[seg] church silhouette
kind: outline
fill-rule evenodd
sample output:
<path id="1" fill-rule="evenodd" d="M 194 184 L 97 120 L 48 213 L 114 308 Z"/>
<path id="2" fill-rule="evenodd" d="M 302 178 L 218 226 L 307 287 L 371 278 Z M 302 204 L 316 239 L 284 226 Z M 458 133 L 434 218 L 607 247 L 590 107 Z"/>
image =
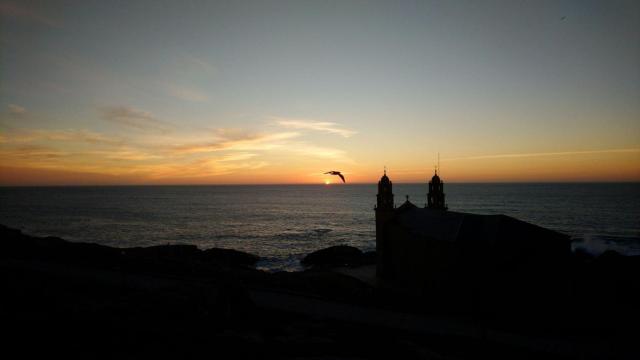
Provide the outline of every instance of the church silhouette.
<path id="1" fill-rule="evenodd" d="M 489 279 L 495 280 L 500 278 L 498 269 L 508 269 L 512 272 L 531 269 L 529 265 L 544 263 L 553 264 L 569 256 L 571 251 L 569 236 L 504 215 L 483 215 L 449 211 L 445 202 L 444 183 L 436 172 L 428 184 L 427 201 L 425 207 L 419 207 L 410 202 L 408 196 L 404 203 L 396 207 L 394 203 L 393 184 L 385 171 L 378 183 L 377 203 L 375 207 L 377 265 L 376 274 L 379 281 L 419 291 L 440 283 L 454 283 L 461 286 L 470 281 L 477 283 Z"/>

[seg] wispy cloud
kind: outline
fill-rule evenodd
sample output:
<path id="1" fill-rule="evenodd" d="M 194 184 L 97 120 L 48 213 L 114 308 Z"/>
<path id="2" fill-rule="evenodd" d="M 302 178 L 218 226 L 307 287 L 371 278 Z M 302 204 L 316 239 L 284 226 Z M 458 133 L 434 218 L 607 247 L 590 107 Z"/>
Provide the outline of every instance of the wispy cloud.
<path id="1" fill-rule="evenodd" d="M 179 99 L 191 102 L 206 102 L 210 99 L 207 94 L 200 90 L 172 84 L 173 85 L 167 85 L 166 88 L 167 93 L 172 96 Z"/>
<path id="2" fill-rule="evenodd" d="M 122 139 L 111 137 L 88 130 L 82 129 L 51 130 L 45 129 L 17 129 L 5 134 L 0 140 L 0 143 L 29 143 L 39 141 L 84 142 L 82 143 L 97 144 L 119 145 L 123 143 Z"/>
<path id="3" fill-rule="evenodd" d="M 21 117 L 27 114 L 27 110 L 23 107 L 15 104 L 8 104 L 8 111 L 10 115 L 17 117 Z"/>
<path id="4" fill-rule="evenodd" d="M 78 130 L 74 129 L 61 130 L 39 129 L 13 129 L 0 136 L 0 163 L 38 168 L 57 169 L 67 169 L 86 170 L 90 167 L 94 170 L 102 168 L 108 169 L 110 160 L 132 160 L 139 150 L 127 148 L 123 143 L 122 139 L 108 136 L 85 129 Z"/>
<path id="5" fill-rule="evenodd" d="M 257 154 L 251 153 L 238 153 L 234 154 L 229 154 L 218 160 L 218 161 L 222 162 L 241 161 L 251 159 L 257 156 Z"/>
<path id="6" fill-rule="evenodd" d="M 96 151 L 86 152 L 85 154 L 102 158 L 109 160 L 128 161 L 142 161 L 162 159 L 163 158 L 161 155 L 144 151 L 138 149 L 130 148 L 123 149 L 119 149 L 106 151 Z"/>
<path id="7" fill-rule="evenodd" d="M 46 25 L 50 27 L 58 28 L 62 26 L 61 21 L 53 18 L 23 4 L 18 4 L 14 2 L 2 1 L 4 2 L 0 2 L 0 14 L 5 16 L 17 18 L 39 23 Z"/>
<path id="8" fill-rule="evenodd" d="M 640 153 L 640 148 L 628 148 L 624 149 L 614 149 L 594 150 L 576 151 L 554 152 L 523 153 L 500 154 L 460 157 L 444 159 L 442 161 L 469 160 L 493 159 L 512 158 L 524 158 L 537 157 L 560 156 L 570 156 L 581 155 L 598 154 L 621 153 Z"/>
<path id="9" fill-rule="evenodd" d="M 209 178 L 217 176 L 233 174 L 239 171 L 260 169 L 269 165 L 267 161 L 244 161 L 240 159 L 234 159 L 232 155 L 215 158 L 210 158 L 198 159 L 185 163 L 184 162 L 158 165 L 153 165 L 142 168 L 148 175 L 151 179 L 186 179 Z"/>
<path id="10" fill-rule="evenodd" d="M 279 125 L 284 127 L 297 129 L 318 131 L 330 133 L 339 135 L 345 137 L 349 137 L 357 133 L 356 131 L 350 130 L 342 127 L 338 124 L 333 122 L 327 122 L 310 120 L 302 119 L 292 119 L 277 117 L 270 117 Z"/>
<path id="11" fill-rule="evenodd" d="M 29 145 L 22 145 L 10 148 L 0 148 L 0 158 L 2 158 L 3 165 L 20 163 L 21 164 L 25 161 L 48 161 L 52 159 L 56 159 L 68 156 L 69 152 L 58 150 L 54 148 L 44 146 L 27 144 Z"/>
<path id="12" fill-rule="evenodd" d="M 184 58 L 186 62 L 189 66 L 193 67 L 209 75 L 215 74 L 216 69 L 211 63 L 203 59 L 204 58 L 197 57 L 191 54 L 184 54 Z"/>
<path id="13" fill-rule="evenodd" d="M 123 139 L 108 136 L 88 130 L 82 129 L 78 130 L 72 129 L 67 130 L 49 131 L 41 131 L 40 135 L 49 140 L 60 141 L 72 141 L 83 142 L 91 144 L 97 144 L 120 145 L 123 143 Z"/>
<path id="14" fill-rule="evenodd" d="M 103 119 L 114 123 L 141 130 L 153 130 L 165 132 L 169 130 L 169 124 L 159 120 L 149 112 L 125 106 L 117 106 L 113 107 L 103 107 L 98 109 L 102 114 Z"/>
<path id="15" fill-rule="evenodd" d="M 345 151 L 337 149 L 322 147 L 301 143 L 299 144 L 295 144 L 291 146 L 292 151 L 296 152 L 303 155 L 308 156 L 324 159 L 328 159 L 336 161 L 345 162 L 352 162 L 352 160 L 348 158 Z"/>
<path id="16" fill-rule="evenodd" d="M 71 154 L 67 151 L 50 146 L 46 146 L 35 144 L 17 144 L 8 146 L 4 145 L 0 147 L 0 163 L 4 166 L 12 166 L 42 169 L 46 169 L 59 168 L 70 162 Z"/>
<path id="17" fill-rule="evenodd" d="M 241 151 L 264 150 L 268 150 L 285 146 L 284 141 L 299 136 L 298 132 L 288 132 L 265 134 L 254 134 L 230 130 L 226 130 L 218 130 L 214 136 L 214 140 L 210 142 L 189 144 L 180 145 L 174 147 L 174 152 L 183 154 L 190 153 L 197 153 L 214 152 L 224 150 L 237 150 Z"/>

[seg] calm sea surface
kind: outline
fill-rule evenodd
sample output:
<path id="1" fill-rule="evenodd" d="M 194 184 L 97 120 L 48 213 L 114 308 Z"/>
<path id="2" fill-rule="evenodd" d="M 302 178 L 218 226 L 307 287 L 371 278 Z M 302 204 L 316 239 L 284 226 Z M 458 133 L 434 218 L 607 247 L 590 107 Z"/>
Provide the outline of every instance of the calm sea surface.
<path id="1" fill-rule="evenodd" d="M 52 235 L 75 241 L 82 241 L 122 247 L 183 243 L 194 244 L 202 248 L 219 247 L 232 248 L 257 254 L 266 258 L 258 265 L 263 268 L 293 270 L 299 268 L 299 259 L 309 252 L 333 245 L 346 244 L 369 250 L 375 249 L 374 212 L 376 185 L 288 185 L 266 186 L 152 186 L 0 188 L 0 223 L 36 235 Z M 592 184 L 444 184 L 449 210 L 486 214 L 505 214 L 568 234 L 576 240 L 573 247 L 583 247 L 596 253 L 610 248 L 631 255 L 640 255 L 640 183 Z M 405 201 L 406 194 L 416 206 L 425 204 L 426 184 L 394 184 L 397 205 Z"/>

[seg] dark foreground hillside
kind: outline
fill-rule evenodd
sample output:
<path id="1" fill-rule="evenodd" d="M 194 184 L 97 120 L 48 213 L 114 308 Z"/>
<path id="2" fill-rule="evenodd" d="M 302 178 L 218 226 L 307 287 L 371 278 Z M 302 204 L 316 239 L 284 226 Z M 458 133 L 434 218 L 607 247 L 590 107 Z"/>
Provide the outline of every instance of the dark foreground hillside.
<path id="1" fill-rule="evenodd" d="M 56 238 L 39 238 L 26 235 L 17 230 L 0 227 L 0 276 L 2 291 L 0 309 L 4 332 L 2 339 L 4 353 L 17 353 L 22 358 L 38 355 L 49 357 L 118 358 L 297 358 L 395 358 L 454 359 L 481 358 L 528 359 L 637 358 L 639 299 L 637 295 L 639 267 L 638 259 L 607 253 L 597 258 L 576 253 L 561 274 L 567 283 L 567 290 L 557 295 L 557 302 L 538 303 L 521 298 L 515 303 L 500 305 L 509 289 L 473 289 L 463 298 L 456 292 L 416 296 L 379 288 L 339 272 L 331 262 L 313 255 L 308 262 L 317 264 L 314 268 L 298 273 L 266 273 L 253 269 L 256 256 L 230 250 L 214 249 L 203 251 L 193 246 L 177 245 L 121 249 L 92 244 L 72 243 Z M 324 252 L 337 258 L 342 269 L 367 269 L 373 257 L 349 250 Z M 553 298 L 556 294 L 549 293 L 534 298 Z"/>

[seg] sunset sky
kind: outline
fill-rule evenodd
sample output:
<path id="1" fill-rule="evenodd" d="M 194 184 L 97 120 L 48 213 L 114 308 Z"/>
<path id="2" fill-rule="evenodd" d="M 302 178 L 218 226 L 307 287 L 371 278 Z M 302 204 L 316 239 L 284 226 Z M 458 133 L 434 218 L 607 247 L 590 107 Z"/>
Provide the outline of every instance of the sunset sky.
<path id="1" fill-rule="evenodd" d="M 447 182 L 524 181 L 640 181 L 640 1 L 254 1 L 0 1 L 0 185 L 316 183 L 340 180 L 322 173 L 340 169 L 349 183 L 377 181 L 385 165 L 394 182 L 422 182 L 432 175 L 440 152 L 441 174 Z"/>

